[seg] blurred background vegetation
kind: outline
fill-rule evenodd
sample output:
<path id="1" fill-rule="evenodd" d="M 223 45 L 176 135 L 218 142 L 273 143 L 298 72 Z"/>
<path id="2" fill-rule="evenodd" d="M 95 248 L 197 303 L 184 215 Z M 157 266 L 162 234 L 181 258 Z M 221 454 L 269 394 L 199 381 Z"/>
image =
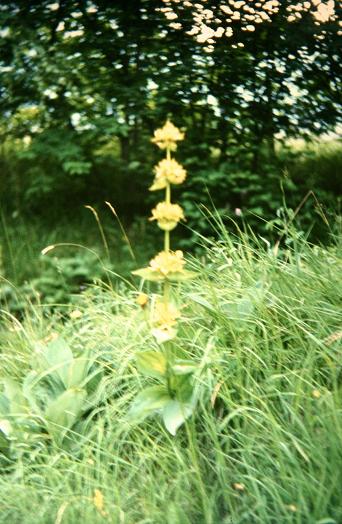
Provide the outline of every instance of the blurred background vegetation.
<path id="1" fill-rule="evenodd" d="M 41 0 L 27 2 L 3 1 L 0 10 L 0 177 L 2 275 L 19 286 L 48 272 L 56 282 L 55 265 L 42 259 L 39 252 L 49 244 L 61 242 L 79 244 L 92 248 L 102 257 L 108 255 L 93 214 L 85 205 L 92 205 L 99 215 L 112 257 L 108 262 L 113 271 L 128 272 L 134 265 L 119 223 L 104 202 L 111 201 L 136 251 L 145 260 L 153 250 L 154 231 L 145 221 L 157 196 L 148 193 L 153 166 L 160 157 L 150 141 L 153 131 L 169 118 L 186 131 L 186 139 L 176 154 L 188 171 L 188 179 L 181 198 L 188 220 L 180 232 L 183 247 L 190 248 L 194 239 L 193 230 L 204 235 L 212 234 L 206 218 L 207 210 L 218 209 L 228 227 L 251 227 L 266 239 L 277 239 L 285 223 L 294 221 L 303 235 L 314 241 L 326 242 L 339 207 L 342 148 L 338 133 L 341 126 L 340 107 L 341 72 L 339 10 L 322 24 L 307 11 L 290 22 L 288 1 L 281 2 L 276 12 L 269 1 L 273 21 L 246 26 L 246 19 L 235 17 L 233 34 L 226 26 L 229 7 L 221 12 L 215 2 L 206 2 L 206 7 L 216 9 L 214 17 L 197 7 L 207 25 L 210 38 L 196 37 L 192 3 L 135 0 L 114 2 L 65 0 L 54 2 Z M 70 278 L 76 287 L 94 273 L 97 262 L 69 246 L 59 250 L 69 271 L 68 259 L 78 253 L 81 265 Z M 8 300 L 12 293 L 7 286 L 1 295 Z M 53 294 L 52 301 L 64 299 Z"/>

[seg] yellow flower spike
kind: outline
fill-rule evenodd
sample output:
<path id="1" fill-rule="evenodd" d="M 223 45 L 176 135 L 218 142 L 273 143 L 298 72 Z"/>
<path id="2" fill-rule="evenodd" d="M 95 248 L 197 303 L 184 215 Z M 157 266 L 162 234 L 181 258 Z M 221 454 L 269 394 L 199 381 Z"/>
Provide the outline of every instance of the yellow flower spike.
<path id="1" fill-rule="evenodd" d="M 152 315 L 152 324 L 159 326 L 173 326 L 177 323 L 177 319 L 181 316 L 181 314 L 174 304 L 170 303 L 171 302 L 166 303 L 163 301 L 156 301 Z"/>
<path id="2" fill-rule="evenodd" d="M 186 177 L 186 171 L 176 160 L 167 158 L 160 161 L 155 168 L 155 179 L 153 185 L 149 189 L 152 191 L 166 188 L 168 182 L 177 185 L 183 183 Z"/>
<path id="3" fill-rule="evenodd" d="M 167 149 L 170 151 L 175 151 L 177 147 L 177 142 L 184 139 L 184 134 L 175 126 L 168 119 L 163 127 L 163 128 L 158 129 L 154 132 L 154 136 L 151 141 L 157 145 L 161 149 Z"/>
<path id="4" fill-rule="evenodd" d="M 185 264 L 185 261 L 183 257 L 183 253 L 180 249 L 175 252 L 170 251 L 168 252 L 164 251 L 160 252 L 157 256 L 150 261 L 150 267 L 152 271 L 164 277 L 168 276 L 170 274 L 175 273 L 182 272 Z"/>
<path id="5" fill-rule="evenodd" d="M 150 221 L 157 220 L 158 225 L 162 230 L 166 231 L 170 231 L 174 229 L 177 225 L 180 220 L 185 220 L 184 214 L 182 208 L 177 204 L 173 204 L 165 202 L 160 202 L 152 211 L 152 217 L 149 218 Z"/>
<path id="6" fill-rule="evenodd" d="M 174 252 L 164 250 L 151 260 L 148 267 L 139 269 L 132 272 L 133 274 L 141 277 L 146 280 L 158 282 L 165 281 L 164 285 L 166 286 L 164 290 L 167 296 L 168 284 L 166 281 L 177 282 L 185 281 L 196 277 L 198 273 L 184 269 L 185 262 L 182 251 L 178 250 Z"/>

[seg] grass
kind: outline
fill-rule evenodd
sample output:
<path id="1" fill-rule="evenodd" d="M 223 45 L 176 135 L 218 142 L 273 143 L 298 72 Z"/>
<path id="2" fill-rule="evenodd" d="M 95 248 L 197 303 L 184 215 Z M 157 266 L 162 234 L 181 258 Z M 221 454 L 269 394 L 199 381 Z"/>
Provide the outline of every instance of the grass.
<path id="1" fill-rule="evenodd" d="M 131 245 L 133 245 L 135 257 L 139 258 L 139 254 L 142 250 L 141 239 L 146 239 L 151 246 L 149 250 L 153 251 L 153 244 L 150 231 L 146 231 L 145 224 L 141 221 L 136 221 L 134 225 L 127 228 L 128 236 L 124 237 L 119 223 L 106 208 L 98 212 L 101 227 L 105 238 L 104 243 L 99 232 L 99 226 L 91 209 L 76 209 L 74 218 L 60 216 L 60 221 L 47 223 L 42 217 L 12 216 L 0 214 L 1 259 L 3 273 L 14 284 L 19 285 L 28 280 L 38 276 L 44 269 L 44 262 L 40 254 L 43 249 L 52 244 L 62 244 L 58 251 L 58 256 L 63 257 L 74 256 L 80 253 L 84 254 L 85 246 L 91 246 L 92 250 L 107 264 L 111 261 L 114 268 L 118 273 L 128 275 L 127 266 L 133 269 L 136 262 L 132 258 Z"/>
<path id="2" fill-rule="evenodd" d="M 74 428 L 76 445 L 65 449 L 39 435 L 32 446 L 24 434 L 21 442 L 13 442 L 14 458 L 0 474 L 0 522 L 15 524 L 61 524 L 110 522 L 116 524 L 243 524 L 294 523 L 337 524 L 342 521 L 340 489 L 342 483 L 341 454 L 342 421 L 341 364 L 338 353 L 341 340 L 341 302 L 339 288 L 341 265 L 341 246 L 336 238 L 330 247 L 312 246 L 302 239 L 292 243 L 290 237 L 277 254 L 261 245 L 253 235 L 232 238 L 222 229 L 219 242 L 206 241 L 206 254 L 200 262 L 194 259 L 189 262 L 200 274 L 197 280 L 176 291 L 186 305 L 179 338 L 184 354 L 199 365 L 195 380 L 200 392 L 196 413 L 178 431 L 175 437 L 167 433 L 158 417 L 150 417 L 139 425 L 128 422 L 126 415 L 133 398 L 144 386 L 153 384 L 153 380 L 140 376 L 135 367 L 135 353 L 155 347 L 135 301 L 137 289 L 128 283 L 113 287 L 103 284 L 87 289 L 77 306 L 82 314 L 75 319 L 69 316 L 70 306 L 66 307 L 64 315 L 45 314 L 43 306 L 30 306 L 28 316 L 20 322 L 4 311 L 0 339 L 0 376 L 22 380 L 27 376 L 36 345 L 54 332 L 64 337 L 77 354 L 88 349 L 94 352 L 104 377 L 97 406 L 87 413 L 80 433 Z M 103 494 L 103 506 L 94 503 L 95 489 Z"/>

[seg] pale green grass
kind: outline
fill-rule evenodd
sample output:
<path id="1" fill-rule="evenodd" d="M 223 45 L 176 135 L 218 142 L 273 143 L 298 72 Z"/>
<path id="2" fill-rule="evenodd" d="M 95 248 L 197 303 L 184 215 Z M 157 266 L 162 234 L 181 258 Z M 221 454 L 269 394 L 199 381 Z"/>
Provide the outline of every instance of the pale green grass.
<path id="1" fill-rule="evenodd" d="M 34 344 L 53 332 L 61 333 L 74 349 L 93 348 L 106 375 L 99 405 L 89 416 L 86 435 L 78 437 L 79 447 L 72 453 L 45 444 L 29 449 L 0 476 L 0 522 L 14 524 L 65 524 L 110 522 L 116 524 L 303 524 L 339 524 L 342 520 L 341 488 L 342 482 L 341 446 L 342 430 L 341 364 L 338 334 L 342 331 L 340 282 L 341 260 L 338 246 L 322 249 L 303 242 L 276 255 L 244 235 L 234 241 L 225 233 L 219 243 L 207 243 L 207 255 L 201 262 L 191 261 L 201 277 L 176 292 L 186 306 L 180 334 L 182 349 L 202 370 L 196 379 L 202 390 L 195 415 L 171 437 L 156 416 L 137 426 L 130 425 L 126 418 L 131 400 L 152 379 L 142 378 L 135 368 L 135 353 L 154 345 L 134 302 L 135 290 L 128 286 L 117 293 L 106 286 L 88 290 L 80 306 L 83 315 L 76 320 L 44 317 L 42 308 L 32 308 L 27 319 L 20 323 L 4 313 L 1 347 L 0 375 L 25 377 Z M 103 492 L 105 516 L 99 513 L 92 502 L 95 488 Z"/>

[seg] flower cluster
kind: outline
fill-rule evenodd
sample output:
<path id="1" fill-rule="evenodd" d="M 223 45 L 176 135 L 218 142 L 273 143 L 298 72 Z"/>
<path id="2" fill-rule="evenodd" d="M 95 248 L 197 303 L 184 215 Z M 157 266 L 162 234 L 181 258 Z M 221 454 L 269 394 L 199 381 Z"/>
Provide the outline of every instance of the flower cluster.
<path id="1" fill-rule="evenodd" d="M 152 328 L 152 333 L 159 342 L 165 342 L 175 337 L 177 333 L 177 320 L 181 315 L 180 311 L 176 307 L 176 306 L 169 302 L 157 301 L 152 312 L 151 320 Z"/>
<path id="2" fill-rule="evenodd" d="M 177 147 L 177 142 L 184 139 L 184 134 L 175 126 L 174 126 L 168 119 L 163 128 L 158 129 L 154 132 L 154 136 L 151 141 L 157 145 L 161 149 L 165 149 L 171 151 L 175 151 Z"/>
<path id="3" fill-rule="evenodd" d="M 158 226 L 162 229 L 166 231 L 170 231 L 175 228 L 180 220 L 185 220 L 182 208 L 177 204 L 173 204 L 165 202 L 160 202 L 152 211 L 152 217 L 150 217 L 149 221 L 157 220 Z"/>
<path id="4" fill-rule="evenodd" d="M 150 262 L 150 267 L 154 272 L 166 277 L 171 274 L 175 273 L 182 272 L 184 267 L 185 262 L 183 258 L 183 254 L 181 250 L 177 250 L 176 252 L 166 251 L 161 252 L 154 258 Z"/>
<path id="5" fill-rule="evenodd" d="M 183 183 L 186 177 L 186 171 L 176 160 L 168 158 L 161 160 L 155 168 L 155 178 L 153 184 L 150 188 L 151 191 L 162 189 L 166 188 L 168 184 L 173 184 L 177 185 Z"/>

